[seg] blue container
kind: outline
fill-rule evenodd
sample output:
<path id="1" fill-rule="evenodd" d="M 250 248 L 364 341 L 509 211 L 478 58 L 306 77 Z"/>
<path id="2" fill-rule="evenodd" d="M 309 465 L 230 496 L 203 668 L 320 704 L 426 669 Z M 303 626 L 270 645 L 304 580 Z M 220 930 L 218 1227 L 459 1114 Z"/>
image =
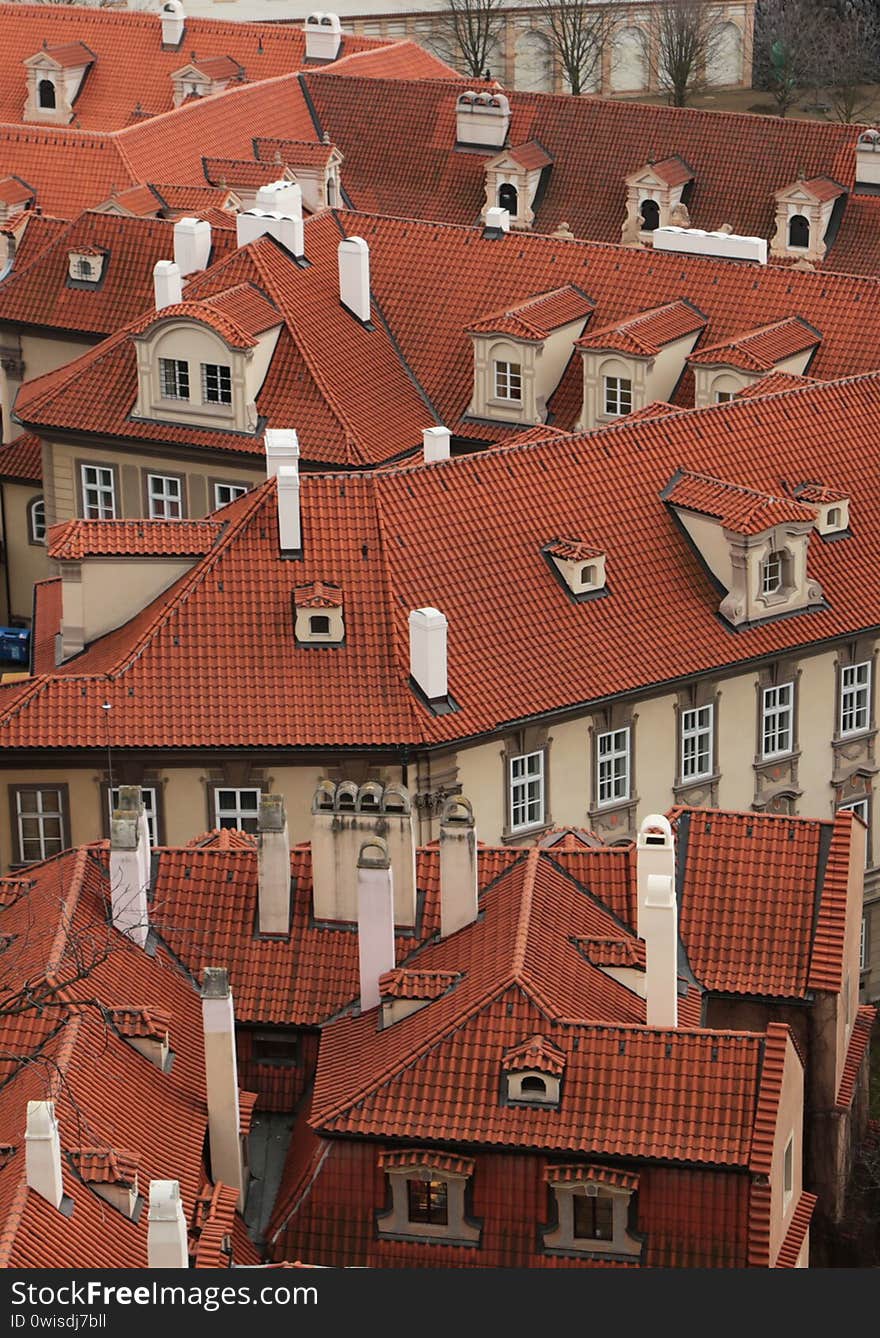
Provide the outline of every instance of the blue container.
<path id="1" fill-rule="evenodd" d="M 8 661 L 27 666 L 29 658 L 30 629 L 24 628 L 0 627 L 0 660 Z"/>

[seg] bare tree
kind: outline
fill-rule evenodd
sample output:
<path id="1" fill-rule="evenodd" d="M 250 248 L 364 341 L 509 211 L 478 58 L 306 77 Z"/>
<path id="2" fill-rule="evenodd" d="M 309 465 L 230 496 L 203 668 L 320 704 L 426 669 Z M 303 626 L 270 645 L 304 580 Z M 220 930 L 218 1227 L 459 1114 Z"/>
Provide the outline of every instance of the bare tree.
<path id="1" fill-rule="evenodd" d="M 824 53 L 824 67 L 821 71 L 823 84 L 827 86 L 829 99 L 835 118 L 845 124 L 872 118 L 877 101 L 878 49 L 880 45 L 880 28 L 875 10 L 861 4 L 845 3 L 836 11 L 829 11 L 827 18 L 827 40 Z"/>
<path id="2" fill-rule="evenodd" d="M 705 85 L 707 66 L 713 58 L 718 44 L 718 14 L 701 0 L 665 0 L 658 8 L 657 38 L 652 57 L 654 68 L 652 72 L 658 86 L 667 93 L 670 104 L 679 107 L 686 106 L 690 98 Z"/>
<path id="3" fill-rule="evenodd" d="M 601 68 L 602 57 L 609 40 L 612 23 L 610 6 L 604 5 L 590 5 L 581 0 L 538 0 L 538 8 L 542 11 L 548 39 L 555 58 L 562 70 L 570 92 L 578 95 L 590 89 Z"/>
<path id="4" fill-rule="evenodd" d="M 506 16 L 502 7 L 506 0 L 447 0 L 447 7 L 439 16 L 438 33 L 434 44 L 449 61 L 463 68 L 464 73 L 474 78 L 491 78 L 490 63 L 504 29 Z"/>
<path id="5" fill-rule="evenodd" d="M 754 40 L 753 83 L 771 93 L 779 114 L 784 117 L 797 100 L 800 90 L 822 84 L 822 66 L 828 51 L 827 15 L 816 0 L 759 0 L 756 10 Z"/>

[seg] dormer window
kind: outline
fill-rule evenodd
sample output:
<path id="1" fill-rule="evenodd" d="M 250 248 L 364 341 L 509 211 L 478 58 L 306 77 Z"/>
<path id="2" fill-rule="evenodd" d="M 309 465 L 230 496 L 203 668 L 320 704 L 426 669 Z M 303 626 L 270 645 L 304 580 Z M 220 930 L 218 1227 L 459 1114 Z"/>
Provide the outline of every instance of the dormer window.
<path id="1" fill-rule="evenodd" d="M 544 1036 L 535 1034 L 502 1057 L 502 1070 L 506 1079 L 506 1103 L 513 1105 L 532 1105 L 542 1107 L 555 1107 L 559 1105 L 561 1081 L 566 1065 L 566 1056 L 561 1050 Z"/>
<path id="2" fill-rule="evenodd" d="M 816 529 L 822 538 L 846 537 L 849 533 L 850 521 L 850 502 L 848 497 L 839 491 L 817 483 L 805 483 L 793 488 L 793 494 L 798 500 L 814 508 L 816 515 Z"/>
<path id="3" fill-rule="evenodd" d="M 775 232 L 770 244 L 770 255 L 781 256 L 794 254 L 812 261 L 823 259 L 827 249 L 827 239 L 833 236 L 846 201 L 847 190 L 838 182 L 826 175 L 805 180 L 799 180 L 777 192 L 775 196 L 776 207 Z"/>
<path id="4" fill-rule="evenodd" d="M 68 280 L 72 285 L 81 286 L 97 284 L 102 277 L 107 257 L 104 252 L 91 248 L 85 248 L 81 250 L 73 250 L 68 253 Z"/>
<path id="5" fill-rule="evenodd" d="M 25 121 L 55 124 L 69 124 L 74 115 L 74 105 L 86 73 L 95 60 L 95 55 L 84 43 L 77 41 L 51 47 L 46 44 L 34 55 L 24 60 L 27 80 L 27 98 L 23 117 Z"/>
<path id="6" fill-rule="evenodd" d="M 694 171 L 680 156 L 673 156 L 658 162 L 650 162 L 626 177 L 626 216 L 622 227 L 621 242 L 631 245 L 643 245 L 651 240 L 651 234 L 660 226 L 674 225 L 688 227 L 690 222 L 686 206 L 693 186 Z"/>
<path id="7" fill-rule="evenodd" d="M 520 402 L 522 398 L 522 367 L 521 363 L 502 360 L 496 360 L 494 364 L 495 370 L 495 397 L 504 400 Z"/>
<path id="8" fill-rule="evenodd" d="M 430 1149 L 390 1150 L 379 1154 L 378 1164 L 388 1177 L 391 1206 L 376 1216 L 378 1235 L 395 1239 L 432 1240 L 458 1246 L 475 1246 L 480 1242 L 480 1227 L 466 1213 L 466 1195 L 474 1169 L 474 1159 L 442 1153 Z"/>
<path id="9" fill-rule="evenodd" d="M 594 587 L 596 583 L 596 567 L 591 565 L 582 568 L 580 574 L 580 584 L 584 587 Z"/>
<path id="10" fill-rule="evenodd" d="M 555 1210 L 556 1224 L 542 1234 L 546 1253 L 584 1254 L 598 1257 L 625 1256 L 637 1259 L 642 1250 L 642 1239 L 635 1235 L 630 1225 L 634 1218 L 634 1197 L 639 1185 L 639 1175 L 606 1166 L 571 1164 L 548 1166 L 545 1175 Z"/>
<path id="11" fill-rule="evenodd" d="M 210 363 L 201 365 L 203 399 L 205 403 L 230 405 L 232 401 L 232 391 L 231 370 L 228 365 Z"/>
<path id="12" fill-rule="evenodd" d="M 56 95 L 54 83 L 50 80 L 44 78 L 39 81 L 38 86 L 38 104 L 40 108 L 54 110 L 56 106 Z"/>
<path id="13" fill-rule="evenodd" d="M 177 359 L 159 358 L 160 383 L 162 398 L 167 399 L 189 401 L 189 365 L 187 361 Z"/>
<path id="14" fill-rule="evenodd" d="M 802 214 L 797 214 L 790 217 L 789 226 L 788 244 L 790 249 L 808 249 L 810 244 L 810 232 L 809 221 Z"/>
<path id="15" fill-rule="evenodd" d="M 606 589 L 606 556 L 603 551 L 576 538 L 554 539 L 542 549 L 553 570 L 576 599 L 590 598 Z"/>
<path id="16" fill-rule="evenodd" d="M 330 620 L 329 616 L 323 615 L 313 615 L 309 617 L 309 628 L 310 636 L 315 637 L 329 637 L 330 633 Z"/>
<path id="17" fill-rule="evenodd" d="M 343 603 L 341 588 L 314 581 L 309 585 L 296 588 L 293 597 L 295 621 L 295 638 L 298 645 L 339 645 L 344 638 Z"/>
<path id="18" fill-rule="evenodd" d="M 785 556 L 782 552 L 772 552 L 763 562 L 761 568 L 762 592 L 765 596 L 777 593 L 782 587 Z"/>
<path id="19" fill-rule="evenodd" d="M 604 412 L 611 416 L 619 416 L 630 413 L 632 409 L 632 380 L 626 377 L 614 376 L 604 376 Z"/>
<path id="20" fill-rule="evenodd" d="M 649 198 L 642 201 L 640 212 L 643 231 L 652 232 L 660 226 L 660 211 L 659 204 L 654 200 Z"/>

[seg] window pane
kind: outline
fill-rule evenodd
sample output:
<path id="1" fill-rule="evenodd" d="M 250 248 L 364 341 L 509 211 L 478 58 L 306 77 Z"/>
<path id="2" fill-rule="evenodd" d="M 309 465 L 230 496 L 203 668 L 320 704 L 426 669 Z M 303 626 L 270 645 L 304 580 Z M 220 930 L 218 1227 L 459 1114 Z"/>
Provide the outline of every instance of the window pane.
<path id="1" fill-rule="evenodd" d="M 600 1195 L 595 1198 L 576 1193 L 573 1197 L 574 1217 L 574 1238 L 587 1240 L 592 1239 L 613 1240 L 613 1200 L 607 1195 Z"/>
<path id="2" fill-rule="evenodd" d="M 543 777 L 544 757 L 543 750 L 512 758 L 510 764 L 510 820 L 512 829 L 524 828 L 541 824 L 544 820 L 544 788 Z"/>
<path id="3" fill-rule="evenodd" d="M 205 403 L 231 404 L 231 370 L 229 366 L 213 364 L 202 364 L 202 395 Z"/>

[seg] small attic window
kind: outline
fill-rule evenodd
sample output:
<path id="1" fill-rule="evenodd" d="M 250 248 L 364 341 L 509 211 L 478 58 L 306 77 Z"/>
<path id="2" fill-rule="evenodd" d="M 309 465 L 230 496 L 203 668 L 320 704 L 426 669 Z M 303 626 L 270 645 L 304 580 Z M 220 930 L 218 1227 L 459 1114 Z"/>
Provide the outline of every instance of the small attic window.
<path id="1" fill-rule="evenodd" d="M 330 636 L 330 618 L 326 615 L 313 615 L 309 617 L 309 627 L 310 635 L 315 636 Z"/>
<path id="2" fill-rule="evenodd" d="M 95 250 L 69 251 L 68 256 L 68 277 L 76 284 L 97 284 L 102 277 L 105 260 L 105 254 Z"/>
<path id="3" fill-rule="evenodd" d="M 839 507 L 831 507 L 826 514 L 826 523 L 830 529 L 840 529 L 840 521 L 841 511 Z"/>
<path id="4" fill-rule="evenodd" d="M 338 645 L 344 641 L 344 626 L 342 593 L 341 588 L 314 581 L 309 585 L 297 588 L 293 594 L 293 606 L 295 626 L 295 639 L 298 645 Z"/>
<path id="5" fill-rule="evenodd" d="M 54 83 L 50 79 L 44 78 L 38 82 L 38 104 L 41 109 L 54 110 L 56 107 L 56 92 Z"/>
<path id="6" fill-rule="evenodd" d="M 660 216 L 659 205 L 654 199 L 645 199 L 641 205 L 641 211 L 642 230 L 652 232 L 660 226 Z"/>
<path id="7" fill-rule="evenodd" d="M 606 554 L 576 538 L 553 540 L 544 550 L 553 570 L 575 598 L 585 598 L 606 590 Z"/>
<path id="8" fill-rule="evenodd" d="M 580 582 L 583 587 L 588 588 L 596 587 L 596 569 L 595 565 L 590 565 L 582 568 L 580 575 Z"/>
<path id="9" fill-rule="evenodd" d="M 545 1079 L 538 1076 L 531 1075 L 524 1078 L 520 1085 L 520 1091 L 523 1095 L 527 1094 L 539 1097 L 547 1097 L 547 1085 Z"/>
<path id="10" fill-rule="evenodd" d="M 507 1095 L 509 1103 L 543 1106 L 557 1106 L 560 1098 L 560 1081 L 559 1076 L 525 1072 L 507 1073 Z"/>

